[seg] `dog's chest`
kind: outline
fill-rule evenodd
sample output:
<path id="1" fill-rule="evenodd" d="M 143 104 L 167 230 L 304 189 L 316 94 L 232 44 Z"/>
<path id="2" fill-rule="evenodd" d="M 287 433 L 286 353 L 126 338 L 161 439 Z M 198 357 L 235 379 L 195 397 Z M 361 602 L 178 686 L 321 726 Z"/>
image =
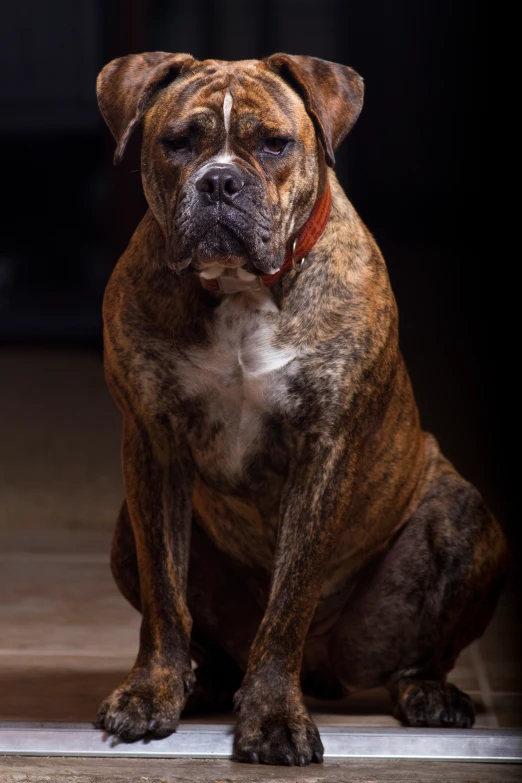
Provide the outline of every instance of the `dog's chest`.
<path id="1" fill-rule="evenodd" d="M 178 361 L 177 371 L 184 395 L 196 401 L 200 413 L 198 424 L 189 435 L 193 455 L 201 475 L 214 485 L 224 480 L 233 485 L 246 478 L 254 457 L 265 455 L 265 468 L 269 468 L 282 444 L 274 423 L 291 404 L 289 385 L 298 368 L 295 350 L 281 344 L 279 325 L 280 313 L 269 292 L 262 291 L 255 294 L 236 294 L 226 298 L 216 310 L 204 345 L 189 349 L 183 358 Z"/>

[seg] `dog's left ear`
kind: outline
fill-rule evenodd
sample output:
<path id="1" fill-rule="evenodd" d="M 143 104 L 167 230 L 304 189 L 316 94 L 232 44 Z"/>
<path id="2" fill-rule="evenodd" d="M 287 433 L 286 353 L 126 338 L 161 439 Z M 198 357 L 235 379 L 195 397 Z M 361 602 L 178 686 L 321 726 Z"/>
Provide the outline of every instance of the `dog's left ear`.
<path id="1" fill-rule="evenodd" d="M 281 76 L 302 98 L 306 108 L 314 123 L 318 135 L 324 147 L 327 165 L 334 167 L 335 161 L 334 152 L 354 125 L 362 109 L 364 92 L 363 79 L 352 69 L 343 65 L 308 56 L 289 55 L 280 53 L 272 55 L 264 60 L 267 65 Z"/>
<path id="2" fill-rule="evenodd" d="M 97 97 L 100 110 L 117 143 L 114 159 L 115 166 L 120 162 L 131 134 L 153 102 L 157 92 L 195 64 L 196 60 L 188 54 L 175 54 L 163 52 L 148 52 L 140 54 L 134 54 L 117 58 L 106 65 L 99 74 L 97 81 Z"/>

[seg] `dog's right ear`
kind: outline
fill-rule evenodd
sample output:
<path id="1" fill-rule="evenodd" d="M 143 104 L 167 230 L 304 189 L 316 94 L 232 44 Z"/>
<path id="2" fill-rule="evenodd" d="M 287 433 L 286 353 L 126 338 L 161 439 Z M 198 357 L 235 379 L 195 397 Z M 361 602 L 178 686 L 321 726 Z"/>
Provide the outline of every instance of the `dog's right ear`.
<path id="1" fill-rule="evenodd" d="M 157 91 L 171 82 L 183 72 L 191 68 L 197 61 L 188 54 L 174 54 L 163 52 L 150 52 L 120 57 L 109 62 L 101 71 L 97 80 L 97 97 L 100 110 L 117 143 L 114 159 L 115 166 L 120 163 L 130 136 L 152 103 Z"/>

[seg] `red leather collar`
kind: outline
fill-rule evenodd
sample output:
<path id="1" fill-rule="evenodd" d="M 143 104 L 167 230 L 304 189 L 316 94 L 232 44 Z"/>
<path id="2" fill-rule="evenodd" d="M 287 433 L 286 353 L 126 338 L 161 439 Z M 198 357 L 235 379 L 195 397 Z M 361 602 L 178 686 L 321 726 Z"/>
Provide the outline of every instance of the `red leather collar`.
<path id="1" fill-rule="evenodd" d="M 285 256 L 283 264 L 277 272 L 271 275 L 265 275 L 260 278 L 266 287 L 272 287 L 292 266 L 293 262 L 298 262 L 306 257 L 324 232 L 330 214 L 331 202 L 331 193 L 330 186 L 327 182 L 325 190 L 316 202 L 308 219 L 295 239 L 291 242 Z"/>
<path id="2" fill-rule="evenodd" d="M 330 214 L 331 202 L 331 193 L 330 186 L 327 182 L 325 190 L 316 202 L 306 222 L 297 235 L 289 244 L 282 266 L 276 273 L 263 275 L 259 278 L 265 286 L 271 287 L 295 264 L 304 259 L 310 252 L 324 231 Z M 205 289 L 216 292 L 221 291 L 218 279 L 206 279 L 200 276 L 200 281 Z"/>

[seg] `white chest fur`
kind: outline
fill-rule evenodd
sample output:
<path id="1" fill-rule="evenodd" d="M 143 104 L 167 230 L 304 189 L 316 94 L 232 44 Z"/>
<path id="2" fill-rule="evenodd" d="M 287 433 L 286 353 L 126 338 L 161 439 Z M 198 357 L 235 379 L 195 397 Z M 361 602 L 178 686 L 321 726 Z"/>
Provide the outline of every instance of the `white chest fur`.
<path id="1" fill-rule="evenodd" d="M 223 435 L 219 438 L 216 458 L 221 460 L 224 469 L 229 476 L 241 474 L 248 456 L 259 450 L 262 439 L 263 417 L 280 412 L 284 409 L 288 394 L 287 389 L 289 379 L 297 370 L 295 351 L 277 345 L 277 332 L 280 313 L 268 290 L 227 296 L 216 310 L 207 346 L 191 349 L 178 364 L 178 377 L 187 396 L 200 398 L 211 424 L 218 424 Z"/>

